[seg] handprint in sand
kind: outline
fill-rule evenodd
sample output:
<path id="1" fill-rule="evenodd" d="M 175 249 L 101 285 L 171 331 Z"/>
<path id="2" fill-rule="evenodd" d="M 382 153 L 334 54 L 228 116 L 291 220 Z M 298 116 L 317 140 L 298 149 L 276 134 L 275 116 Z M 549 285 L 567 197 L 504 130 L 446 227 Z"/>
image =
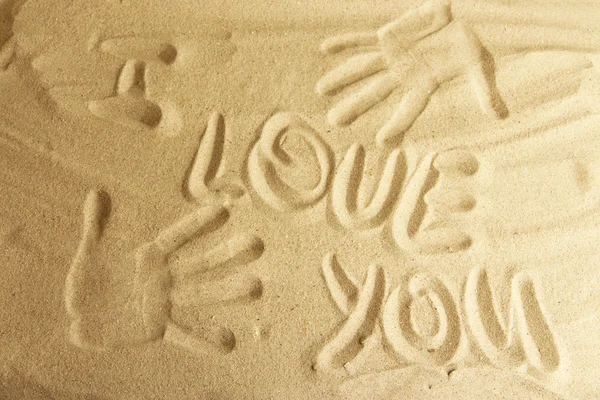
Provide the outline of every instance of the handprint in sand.
<path id="1" fill-rule="evenodd" d="M 362 32 L 346 34 L 326 39 L 321 46 L 322 51 L 329 54 L 359 47 L 368 50 L 350 57 L 324 75 L 317 84 L 317 93 L 324 95 L 332 95 L 348 86 L 367 79 L 371 81 L 355 92 L 343 94 L 343 98 L 329 110 L 328 117 L 330 124 L 340 126 L 347 125 L 398 90 L 402 90 L 403 96 L 395 111 L 377 133 L 377 144 L 398 143 L 406 132 L 426 107 L 431 97 L 440 85 L 461 76 L 466 76 L 483 112 L 495 118 L 504 118 L 507 112 L 495 86 L 494 70 L 490 65 L 490 56 L 472 31 L 460 22 L 452 20 L 449 3 L 432 0 L 409 12 L 375 32 Z"/>
<path id="2" fill-rule="evenodd" d="M 101 247 L 103 226 L 108 216 L 109 202 L 105 193 L 93 191 L 86 198 L 82 239 L 66 279 L 65 296 L 66 308 L 70 321 L 69 338 L 76 346 L 103 349 L 147 343 L 161 338 L 192 351 L 214 350 L 225 354 L 235 348 L 235 334 L 229 329 L 209 320 L 189 326 L 186 319 L 178 317 L 183 313 L 202 314 L 202 308 L 226 305 L 236 302 L 253 300 L 262 296 L 262 282 L 254 275 L 238 272 L 237 268 L 247 265 L 260 257 L 264 249 L 262 239 L 249 234 L 234 234 L 229 238 L 218 235 L 218 243 L 214 246 L 203 243 L 200 255 L 182 255 L 181 249 L 196 238 L 204 242 L 210 233 L 223 227 L 229 219 L 229 209 L 219 204 L 208 205 L 190 213 L 163 230 L 151 241 L 137 247 L 127 262 L 115 266 L 103 264 Z M 126 284 L 127 290 L 115 291 L 111 285 L 122 284 L 128 274 L 134 277 Z"/>

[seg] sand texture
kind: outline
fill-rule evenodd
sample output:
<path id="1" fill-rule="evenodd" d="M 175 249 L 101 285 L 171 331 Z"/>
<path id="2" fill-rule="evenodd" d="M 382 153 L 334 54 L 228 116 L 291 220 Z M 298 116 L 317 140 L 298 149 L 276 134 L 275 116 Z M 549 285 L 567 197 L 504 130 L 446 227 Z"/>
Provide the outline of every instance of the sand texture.
<path id="1" fill-rule="evenodd" d="M 600 3 L 592 0 L 169 0 L 0 0 L 0 400 L 274 399 L 465 400 L 499 399 L 600 400 Z"/>

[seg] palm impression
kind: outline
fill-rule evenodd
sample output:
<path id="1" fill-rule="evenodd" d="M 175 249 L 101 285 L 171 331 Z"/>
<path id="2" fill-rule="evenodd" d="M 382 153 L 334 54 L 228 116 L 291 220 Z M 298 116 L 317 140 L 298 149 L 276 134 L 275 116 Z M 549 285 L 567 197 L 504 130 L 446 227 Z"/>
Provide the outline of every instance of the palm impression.
<path id="1" fill-rule="evenodd" d="M 262 284 L 260 279 L 237 270 L 261 257 L 264 247 L 262 240 L 254 235 L 242 233 L 221 241 L 213 247 L 206 248 L 203 253 L 192 256 L 180 256 L 178 251 L 192 240 L 201 240 L 212 232 L 220 229 L 229 219 L 229 210 L 219 203 L 201 207 L 178 220 L 163 230 L 151 241 L 140 245 L 127 260 L 132 264 L 120 266 L 134 272 L 133 282 L 128 283 L 131 289 L 127 298 L 113 300 L 103 307 L 99 307 L 93 300 L 93 292 L 98 291 L 97 278 L 98 270 L 106 267 L 98 264 L 95 254 L 100 243 L 103 222 L 107 216 L 106 193 L 93 191 L 88 196 L 84 209 L 84 218 L 82 239 L 66 280 L 65 301 L 71 321 L 69 335 L 72 342 L 81 347 L 106 349 L 150 342 L 161 338 L 195 352 L 213 349 L 226 353 L 235 348 L 235 334 L 229 329 L 210 321 L 194 329 L 177 320 L 176 314 L 178 310 L 191 308 L 193 312 L 202 312 L 203 307 L 228 304 L 232 302 L 254 300 L 262 296 Z"/>
<path id="2" fill-rule="evenodd" d="M 329 38 L 323 42 L 321 48 L 325 53 L 332 54 L 355 48 L 365 48 L 364 52 L 350 57 L 324 75 L 317 84 L 317 92 L 322 95 L 333 95 L 342 90 L 372 76 L 370 83 L 351 93 L 344 92 L 341 99 L 329 111 L 328 118 L 331 125 L 346 126 L 399 89 L 403 92 L 402 98 L 395 111 L 377 133 L 377 144 L 398 143 L 424 109 L 439 86 L 460 76 L 466 76 L 472 84 L 472 89 L 483 112 L 495 118 L 504 118 L 506 110 L 499 97 L 494 83 L 493 70 L 485 67 L 488 54 L 472 31 L 460 22 L 452 20 L 449 3 L 430 1 L 382 27 L 377 32 L 357 32 Z"/>

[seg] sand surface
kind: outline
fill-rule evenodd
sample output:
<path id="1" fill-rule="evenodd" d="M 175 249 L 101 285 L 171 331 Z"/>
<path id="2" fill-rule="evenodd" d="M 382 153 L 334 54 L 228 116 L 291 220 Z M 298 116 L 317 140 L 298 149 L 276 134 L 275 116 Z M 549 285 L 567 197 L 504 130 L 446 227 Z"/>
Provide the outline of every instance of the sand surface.
<path id="1" fill-rule="evenodd" d="M 569 0 L 372 0 L 225 0 L 195 1 L 75 0 L 0 0 L 0 399 L 84 399 L 93 400 L 174 399 L 600 399 L 600 2 Z"/>

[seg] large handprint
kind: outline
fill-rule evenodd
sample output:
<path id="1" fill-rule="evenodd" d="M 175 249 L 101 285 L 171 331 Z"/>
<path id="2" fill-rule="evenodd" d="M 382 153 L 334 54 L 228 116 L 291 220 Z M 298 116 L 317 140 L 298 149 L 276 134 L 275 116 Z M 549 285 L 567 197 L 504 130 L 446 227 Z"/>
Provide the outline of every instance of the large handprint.
<path id="1" fill-rule="evenodd" d="M 83 236 L 66 279 L 65 302 L 71 321 L 69 336 L 72 342 L 81 347 L 104 349 L 150 342 L 161 338 L 196 352 L 211 348 L 223 353 L 231 351 L 235 345 L 235 336 L 231 330 L 211 322 L 192 328 L 174 317 L 173 311 L 206 307 L 238 300 L 259 298 L 262 293 L 262 282 L 250 274 L 231 274 L 231 270 L 250 263 L 260 257 L 264 248 L 261 239 L 249 234 L 236 234 L 195 256 L 181 256 L 180 249 L 195 239 L 202 238 L 223 226 L 229 218 L 229 210 L 218 203 L 197 209 L 163 230 L 152 240 L 137 247 L 128 263 L 123 263 L 116 268 L 108 267 L 101 258 L 100 247 L 103 225 L 108 212 L 106 194 L 93 191 L 88 195 L 84 209 Z M 127 283 L 128 292 L 112 293 L 111 286 L 122 281 L 127 272 L 133 273 L 133 280 Z M 104 269 L 104 275 L 114 279 L 100 279 Z"/>
<path id="2" fill-rule="evenodd" d="M 402 86 L 403 96 L 394 113 L 377 134 L 377 144 L 398 143 L 427 105 L 431 97 L 440 85 L 462 75 L 469 80 L 482 110 L 495 118 L 503 118 L 508 113 L 495 87 L 495 79 L 490 56 L 470 29 L 457 21 L 452 21 L 449 3 L 442 0 L 430 0 L 421 6 L 408 12 L 398 19 L 384 26 L 375 32 L 361 32 L 346 34 L 326 39 L 322 44 L 322 51 L 330 54 L 357 47 L 376 48 L 376 50 L 352 56 L 324 75 L 317 84 L 317 93 L 324 95 L 331 95 L 348 86 L 375 75 L 371 82 L 356 92 L 349 94 L 330 109 L 328 117 L 332 125 L 343 126 L 351 123 Z"/>

